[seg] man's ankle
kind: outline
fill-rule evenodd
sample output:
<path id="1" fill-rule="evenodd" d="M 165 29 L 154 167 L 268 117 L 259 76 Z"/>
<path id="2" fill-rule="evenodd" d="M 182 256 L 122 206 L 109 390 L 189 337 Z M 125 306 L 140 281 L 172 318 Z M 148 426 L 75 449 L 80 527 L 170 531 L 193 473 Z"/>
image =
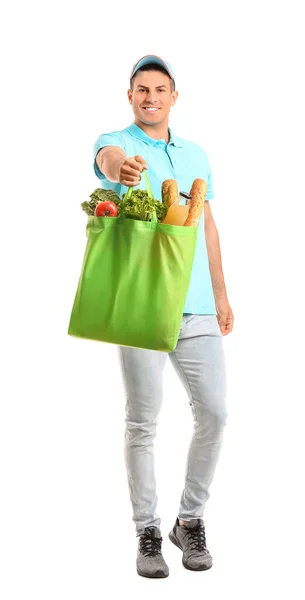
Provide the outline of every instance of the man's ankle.
<path id="1" fill-rule="evenodd" d="M 181 519 L 179 519 L 179 525 L 182 526 L 184 525 L 185 527 L 189 527 L 189 522 L 187 521 L 185 521 Z"/>

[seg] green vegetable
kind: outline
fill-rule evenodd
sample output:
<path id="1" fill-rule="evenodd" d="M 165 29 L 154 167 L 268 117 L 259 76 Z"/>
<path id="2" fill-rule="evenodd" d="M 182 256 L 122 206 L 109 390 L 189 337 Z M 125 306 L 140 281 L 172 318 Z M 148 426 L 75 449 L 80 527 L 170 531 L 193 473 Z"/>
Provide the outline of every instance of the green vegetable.
<path id="1" fill-rule="evenodd" d="M 156 210 L 157 217 L 158 221 L 162 221 L 165 217 L 167 213 L 167 207 L 159 201 L 149 197 L 148 192 L 144 190 L 133 190 L 130 198 L 129 198 L 124 205 L 124 201 L 126 194 L 123 193 L 122 200 L 118 202 L 119 215 L 128 218 L 134 219 L 136 220 L 151 221 L 153 211 Z"/>
<path id="2" fill-rule="evenodd" d="M 96 207 L 100 202 L 107 201 L 114 202 L 118 207 L 118 212 L 122 217 L 146 221 L 151 221 L 153 211 L 155 208 L 158 221 L 162 222 L 166 215 L 168 210 L 167 206 L 158 200 L 151 198 L 146 190 L 133 190 L 131 196 L 123 207 L 124 201 L 126 194 L 123 194 L 122 199 L 112 190 L 106 190 L 98 187 L 90 196 L 90 200 L 86 201 L 81 204 L 82 210 L 88 215 L 94 215 Z"/>
<path id="3" fill-rule="evenodd" d="M 106 190 L 101 188 L 97 188 L 90 196 L 91 200 L 82 203 L 81 206 L 83 211 L 88 215 L 94 215 L 95 207 L 101 202 L 105 201 L 109 201 L 114 202 L 117 206 L 120 201 L 118 194 L 112 190 Z"/>

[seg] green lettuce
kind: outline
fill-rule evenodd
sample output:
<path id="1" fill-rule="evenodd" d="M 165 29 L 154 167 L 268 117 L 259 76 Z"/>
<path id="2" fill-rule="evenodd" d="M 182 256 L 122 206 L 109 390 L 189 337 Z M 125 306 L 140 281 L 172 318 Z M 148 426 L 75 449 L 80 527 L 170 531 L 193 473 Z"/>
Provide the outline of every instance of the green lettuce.
<path id="1" fill-rule="evenodd" d="M 100 202 L 107 201 L 111 201 L 118 205 L 120 199 L 117 193 L 112 190 L 106 190 L 101 188 L 97 188 L 90 196 L 91 200 L 90 201 L 86 201 L 81 204 L 82 210 L 88 215 L 94 215 L 95 208 Z"/>
<path id="2" fill-rule="evenodd" d="M 112 190 L 105 190 L 101 188 L 97 188 L 90 196 L 90 200 L 86 201 L 81 204 L 82 210 L 88 215 L 94 215 L 95 208 L 100 202 L 107 201 L 113 201 L 118 207 L 118 212 L 120 216 L 137 220 L 151 221 L 153 212 L 155 208 L 158 221 L 162 222 L 166 215 L 168 210 L 165 204 L 164 204 L 158 200 L 150 198 L 147 191 L 143 190 L 133 190 L 130 198 L 124 203 L 126 194 L 123 194 L 122 199 Z"/>
<path id="3" fill-rule="evenodd" d="M 125 198 L 126 194 L 123 194 L 122 199 L 118 204 L 119 215 L 128 218 L 134 219 L 136 220 L 151 221 L 153 212 L 155 209 L 158 221 L 163 221 L 167 213 L 167 207 L 158 200 L 150 198 L 147 191 L 143 190 L 133 190 L 130 198 L 125 202 Z"/>

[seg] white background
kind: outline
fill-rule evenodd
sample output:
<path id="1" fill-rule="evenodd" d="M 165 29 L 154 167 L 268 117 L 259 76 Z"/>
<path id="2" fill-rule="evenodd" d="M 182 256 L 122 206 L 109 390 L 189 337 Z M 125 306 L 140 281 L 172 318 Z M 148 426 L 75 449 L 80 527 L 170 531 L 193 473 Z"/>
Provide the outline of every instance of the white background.
<path id="1" fill-rule="evenodd" d="M 138 3 L 62 2 L 14 2 L 2 10 L 1 177 L 2 341 L 1 460 L 1 586 L 3 599 L 98 599 L 118 596 L 140 598 L 192 597 L 248 599 L 278 597 L 304 598 L 303 568 L 304 550 L 304 319 L 304 87 L 304 22 L 301 17 L 301 2 L 244 1 L 187 3 L 167 2 Z M 99 134 L 128 126 L 134 118 L 126 96 L 131 65 L 148 52 L 160 55 L 170 62 L 176 74 L 180 97 L 169 122 L 177 135 L 200 143 L 208 153 L 214 178 L 215 196 L 211 206 L 219 229 L 228 294 L 235 316 L 235 331 L 224 340 L 227 361 L 229 418 L 225 440 L 205 516 L 208 545 L 214 557 L 214 569 L 205 573 L 188 572 L 181 565 L 181 554 L 167 538 L 175 519 L 183 483 L 186 454 L 192 430 L 191 413 L 185 393 L 168 363 L 165 380 L 165 395 L 155 448 L 164 555 L 170 567 L 170 578 L 156 581 L 138 577 L 135 570 L 136 544 L 123 457 L 124 395 L 115 347 L 71 338 L 66 333 L 85 246 L 85 217 L 79 206 L 99 184 L 93 172 L 92 147 Z"/>

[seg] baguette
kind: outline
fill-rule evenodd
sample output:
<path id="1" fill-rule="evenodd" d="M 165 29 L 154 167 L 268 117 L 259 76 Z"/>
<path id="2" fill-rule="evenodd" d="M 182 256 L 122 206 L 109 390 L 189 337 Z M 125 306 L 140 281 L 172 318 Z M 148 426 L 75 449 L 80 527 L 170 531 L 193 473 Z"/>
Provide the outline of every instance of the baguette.
<path id="1" fill-rule="evenodd" d="M 176 181 L 171 179 L 166 179 L 162 184 L 162 203 L 166 205 L 168 209 L 172 204 L 174 204 L 175 203 L 179 196 L 177 183 Z"/>
<path id="2" fill-rule="evenodd" d="M 204 204 L 207 191 L 207 183 L 203 180 L 198 178 L 194 180 L 190 193 L 192 197 L 190 204 L 189 214 L 183 226 L 188 226 L 197 227 L 199 224 L 202 211 Z"/>

